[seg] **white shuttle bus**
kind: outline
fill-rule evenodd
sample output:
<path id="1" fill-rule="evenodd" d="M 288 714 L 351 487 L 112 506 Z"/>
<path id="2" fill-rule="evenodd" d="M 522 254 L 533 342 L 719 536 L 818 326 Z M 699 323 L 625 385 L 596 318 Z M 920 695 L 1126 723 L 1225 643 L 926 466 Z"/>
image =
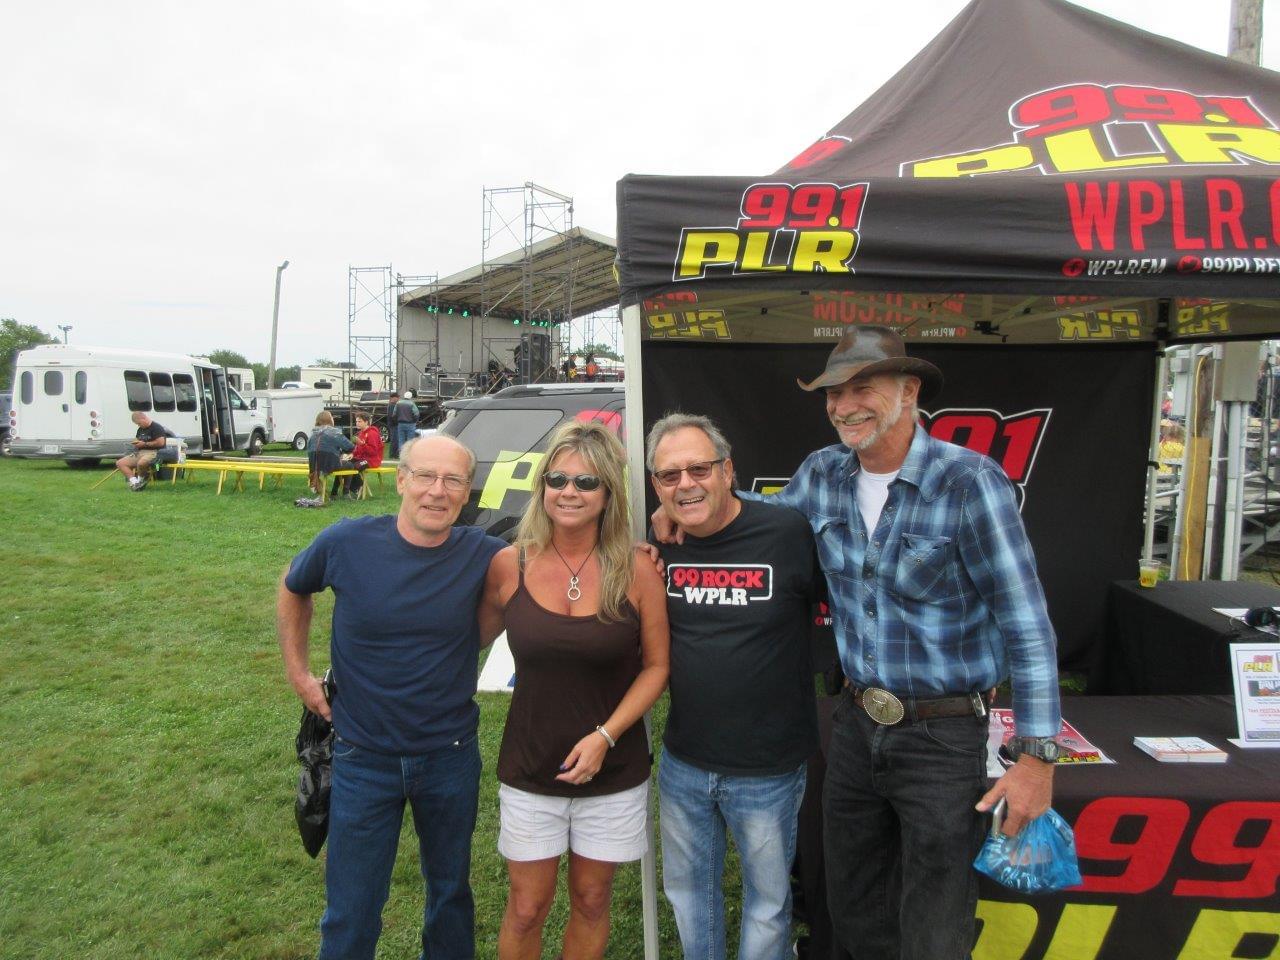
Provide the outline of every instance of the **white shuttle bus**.
<path id="1" fill-rule="evenodd" d="M 175 436 L 185 439 L 190 454 L 207 454 L 238 449 L 256 455 L 266 440 L 265 416 L 229 386 L 224 368 L 184 355 L 53 344 L 21 352 L 17 356 L 10 418 L 12 455 L 63 459 L 73 465 L 96 464 L 102 457 L 115 459 L 132 450 L 130 442 L 137 432 L 130 415 L 143 410 Z"/>

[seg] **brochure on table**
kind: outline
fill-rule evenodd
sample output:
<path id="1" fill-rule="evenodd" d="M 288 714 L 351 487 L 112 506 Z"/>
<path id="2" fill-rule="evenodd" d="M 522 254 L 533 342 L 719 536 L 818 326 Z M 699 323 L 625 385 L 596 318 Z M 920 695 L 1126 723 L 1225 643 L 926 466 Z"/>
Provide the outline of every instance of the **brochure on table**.
<path id="1" fill-rule="evenodd" d="M 1055 738 L 1062 752 L 1056 765 L 1111 764 L 1115 762 L 1100 749 L 1085 738 L 1077 729 L 1064 719 L 1061 728 Z M 1004 708 L 991 709 L 989 716 L 987 764 L 987 776 L 994 778 L 999 778 L 1011 763 L 1002 760 L 999 749 L 1015 735 L 1015 723 L 1012 709 Z"/>
<path id="2" fill-rule="evenodd" d="M 1230 648 L 1239 737 L 1230 741 L 1234 744 L 1246 748 L 1280 748 L 1280 645 L 1273 643 L 1259 644 L 1233 643 Z"/>

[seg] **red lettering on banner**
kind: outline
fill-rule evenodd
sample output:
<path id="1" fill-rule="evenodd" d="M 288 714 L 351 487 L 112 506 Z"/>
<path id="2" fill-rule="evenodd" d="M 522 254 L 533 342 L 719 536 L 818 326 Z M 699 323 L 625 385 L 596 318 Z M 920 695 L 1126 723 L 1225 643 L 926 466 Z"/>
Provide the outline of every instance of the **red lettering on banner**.
<path id="1" fill-rule="evenodd" d="M 1221 179 L 1211 179 L 1206 181 L 1205 186 L 1208 205 L 1208 222 L 1213 249 L 1224 249 L 1223 238 L 1223 228 L 1228 226 L 1235 247 L 1240 250 L 1248 247 L 1240 220 L 1244 209 L 1244 196 L 1239 184 L 1235 180 Z"/>
<path id="2" fill-rule="evenodd" d="M 1189 236 L 1186 231 L 1186 217 L 1182 183 L 1178 180 L 1172 180 L 1169 185 L 1171 200 L 1170 206 L 1173 232 L 1173 242 L 1176 249 L 1181 250 L 1203 249 L 1207 243 L 1203 237 Z"/>
<path id="3" fill-rule="evenodd" d="M 1190 807 L 1181 800 L 1159 798 L 1106 797 L 1093 800 L 1081 812 L 1074 826 L 1079 859 L 1124 863 L 1124 870 L 1117 876 L 1085 874 L 1082 868 L 1083 883 L 1079 889 L 1090 892 L 1107 892 L 1137 894 L 1154 889 L 1165 877 L 1190 817 Z M 1132 843 L 1113 840 L 1119 821 L 1125 817 L 1141 817 L 1144 821 L 1138 836 Z"/>
<path id="4" fill-rule="evenodd" d="M 1118 181 L 1111 181 L 1106 184 L 1107 195 L 1104 202 L 1101 192 L 1101 185 L 1093 180 L 1082 184 L 1066 183 L 1066 192 L 1072 225 L 1078 247 L 1084 251 L 1093 250 L 1093 239 L 1096 234 L 1101 250 L 1111 250 L 1115 248 L 1114 238 L 1120 193 Z M 1084 196 L 1079 195 L 1083 185 Z"/>
<path id="5" fill-rule="evenodd" d="M 1150 180 L 1131 180 L 1129 184 L 1129 203 L 1132 211 L 1130 217 L 1130 238 L 1133 249 L 1141 251 L 1146 249 L 1143 232 L 1146 227 L 1158 223 L 1164 214 L 1164 195 L 1159 185 Z M 1144 205 L 1144 198 L 1150 201 L 1149 206 Z"/>
<path id="6" fill-rule="evenodd" d="M 996 460 L 1015 484 L 1026 483 L 1048 420 L 1049 410 L 1035 410 L 1005 417 L 994 411 L 984 410 L 944 411 L 925 417 L 925 426 L 932 437 L 966 447 Z"/>
<path id="7" fill-rule="evenodd" d="M 1280 803 L 1266 802 L 1234 801 L 1220 804 L 1209 811 L 1201 823 L 1192 842 L 1191 852 L 1196 859 L 1206 864 L 1223 865 L 1248 865 L 1249 869 L 1243 878 L 1237 880 L 1217 881 L 1182 879 L 1174 887 L 1174 894 L 1180 896 L 1231 898 L 1265 898 L 1275 895 L 1280 874 Z M 1247 821 L 1264 821 L 1267 825 L 1265 836 L 1256 847 L 1244 847 L 1237 845 L 1239 834 Z"/>

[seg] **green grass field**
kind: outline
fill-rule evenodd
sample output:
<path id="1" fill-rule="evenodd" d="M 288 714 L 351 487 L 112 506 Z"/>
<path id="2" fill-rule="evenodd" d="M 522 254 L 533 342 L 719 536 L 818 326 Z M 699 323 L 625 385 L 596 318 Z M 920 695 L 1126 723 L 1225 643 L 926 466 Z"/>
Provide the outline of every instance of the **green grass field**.
<path id="1" fill-rule="evenodd" d="M 374 501 L 334 503 L 322 511 L 293 508 L 306 486 L 295 477 L 283 489 L 216 495 L 213 475 L 130 494 L 119 477 L 90 490 L 108 470 L 71 470 L 59 461 L 0 460 L 0 515 L 3 519 L 7 595 L 0 614 L 0 730 L 14 751 L 0 772 L 0 956 L 25 958 L 304 958 L 316 955 L 325 860 L 310 860 L 302 850 L 291 814 L 297 767 L 292 749 L 301 707 L 283 677 L 273 626 L 273 594 L 281 569 L 320 529 L 345 515 L 393 511 L 397 505 L 392 488 Z M 506 711 L 506 696 L 480 695 L 482 748 L 485 766 L 473 864 L 479 955 L 492 957 L 506 894 L 505 866 L 498 854 L 495 759 Z M 378 957 L 416 958 L 423 895 L 411 823 L 405 823 Z M 642 957 L 639 868 L 633 865 L 619 871 L 609 958 Z M 326 664 L 330 594 L 319 597 L 311 650 L 316 668 Z M 660 897 L 661 954 L 680 955 L 669 908 Z M 555 956 L 565 915 L 562 896 L 549 925 L 545 956 Z"/>

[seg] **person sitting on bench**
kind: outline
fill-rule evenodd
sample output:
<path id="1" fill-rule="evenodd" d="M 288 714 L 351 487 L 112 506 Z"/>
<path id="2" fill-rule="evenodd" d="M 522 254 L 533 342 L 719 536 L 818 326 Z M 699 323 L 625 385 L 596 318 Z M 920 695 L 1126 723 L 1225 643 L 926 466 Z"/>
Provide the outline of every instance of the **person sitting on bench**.
<path id="1" fill-rule="evenodd" d="M 376 468 L 382 465 L 383 451 L 383 443 L 379 430 L 371 425 L 369 413 L 363 411 L 355 411 L 353 417 L 357 430 L 354 449 L 350 459 L 342 462 L 342 468 L 362 471 L 370 467 Z M 343 495 L 353 498 L 358 497 L 363 484 L 363 474 L 352 476 L 335 477 L 330 496 L 336 496 L 339 491 L 339 478 Z"/>
<path id="2" fill-rule="evenodd" d="M 135 450 L 117 460 L 115 466 L 124 475 L 128 488 L 132 491 L 140 491 L 146 484 L 145 476 L 151 464 L 155 461 L 158 451 L 165 446 L 167 431 L 162 425 L 151 419 L 147 412 L 135 411 L 130 418 L 137 427 L 136 438 L 131 442 Z"/>
<path id="3" fill-rule="evenodd" d="M 327 475 L 339 469 L 341 454 L 354 451 L 354 444 L 335 427 L 333 415 L 328 411 L 322 411 L 316 416 L 315 425 L 308 442 L 308 464 L 310 471 L 311 488 L 316 494 L 322 496 Z"/>

